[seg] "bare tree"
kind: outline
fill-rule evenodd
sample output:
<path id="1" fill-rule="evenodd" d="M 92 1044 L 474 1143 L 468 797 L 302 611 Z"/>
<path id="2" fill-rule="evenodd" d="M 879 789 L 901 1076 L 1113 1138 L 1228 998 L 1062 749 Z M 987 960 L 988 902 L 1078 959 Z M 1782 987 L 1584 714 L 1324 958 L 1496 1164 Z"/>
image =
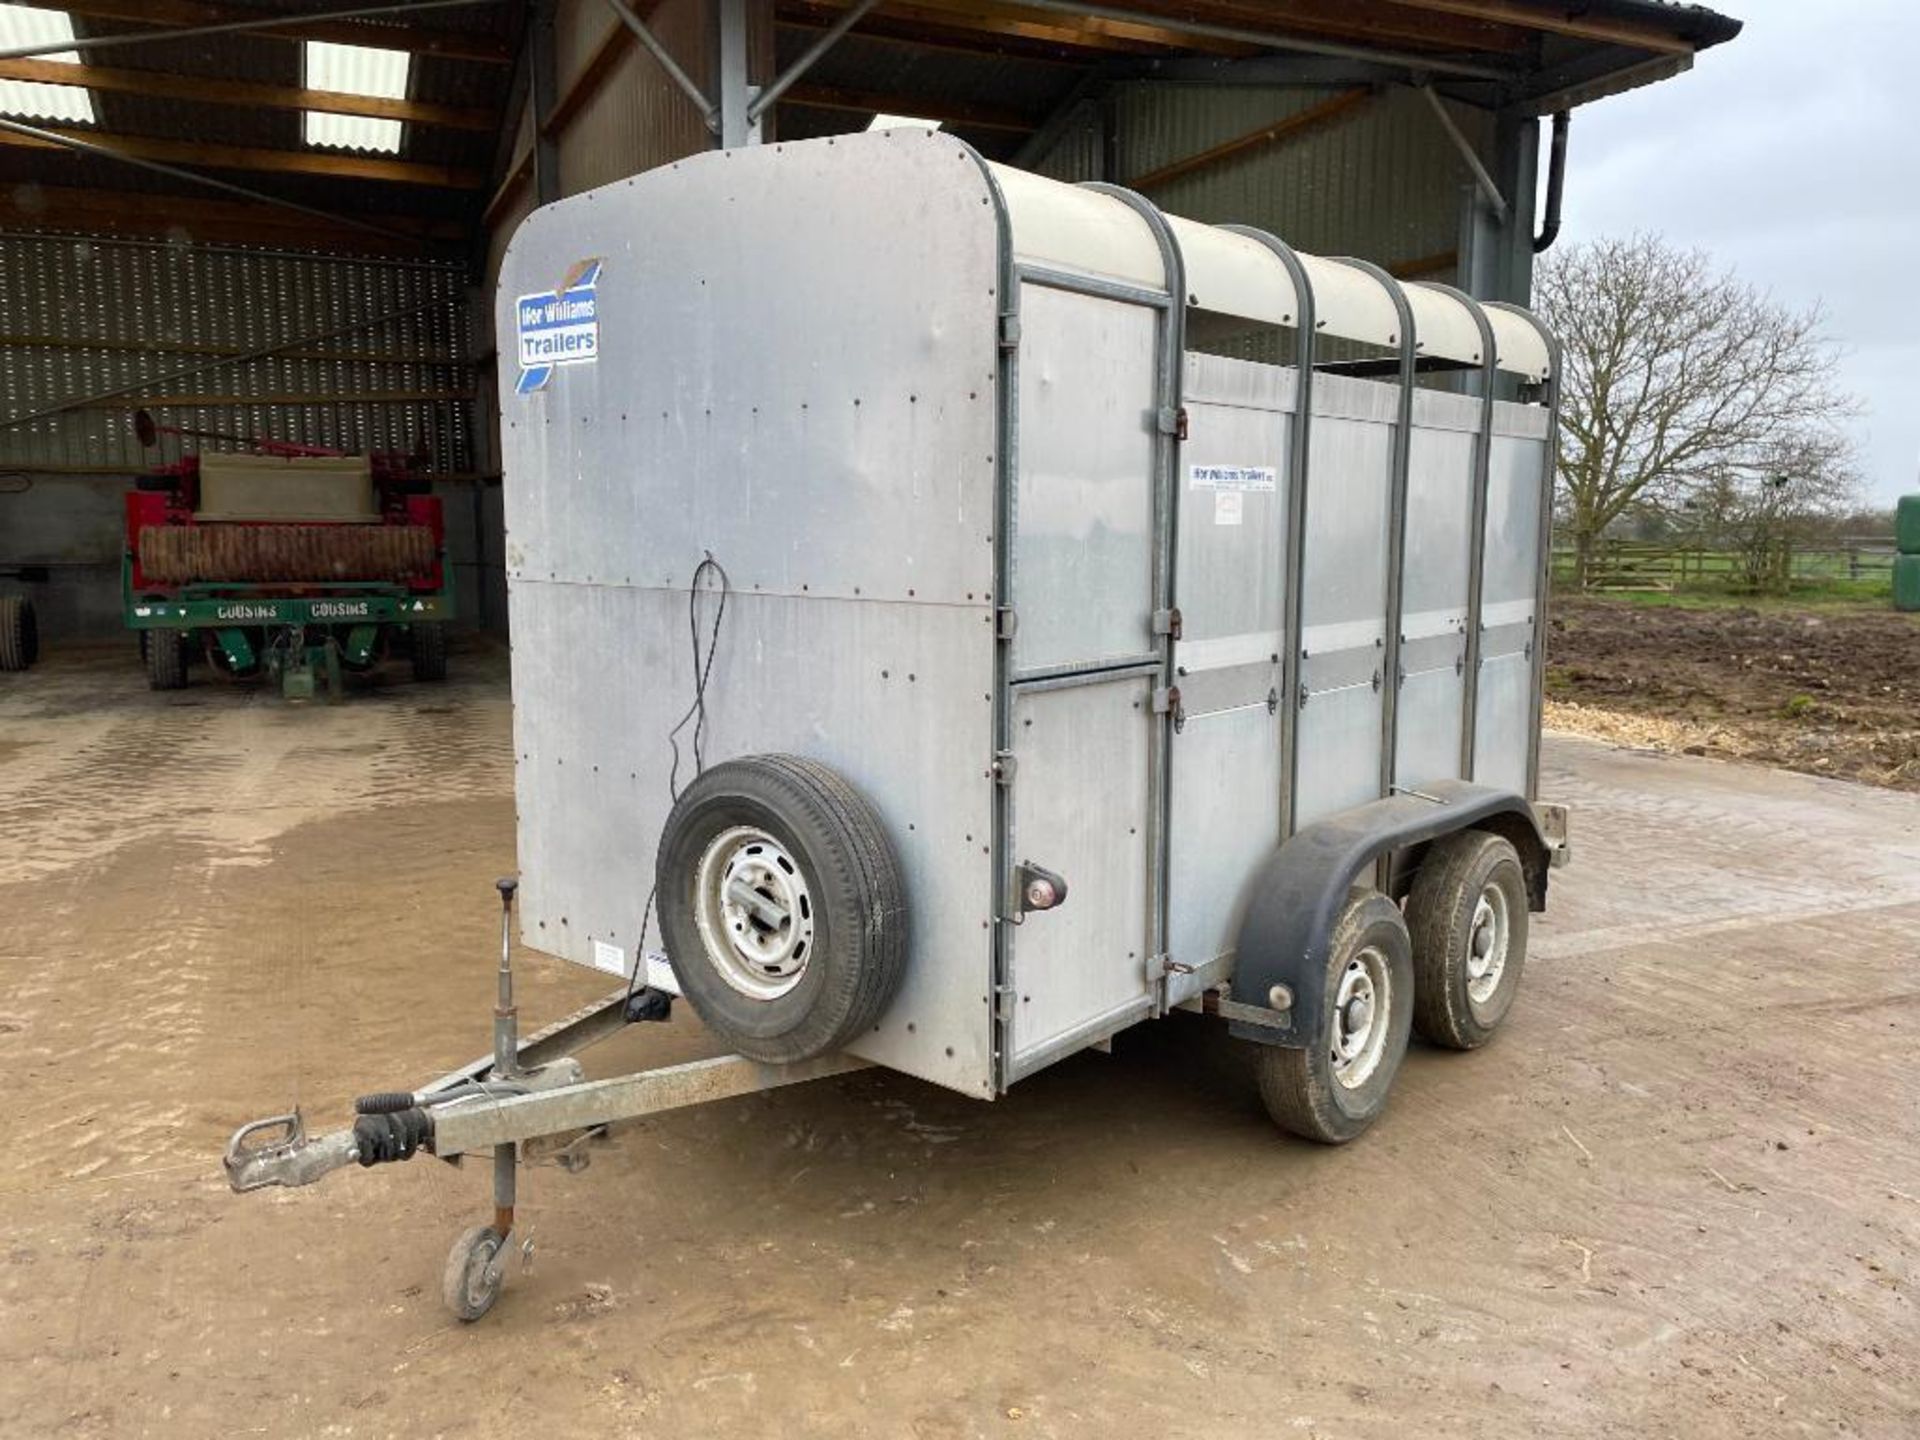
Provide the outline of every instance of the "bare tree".
<path id="1" fill-rule="evenodd" d="M 1748 463 L 1730 467 L 1712 476 L 1687 506 L 1700 522 L 1700 531 L 1710 543 L 1731 553 L 1736 584 L 1749 591 L 1783 593 L 1790 589 L 1792 550 L 1817 538 L 1823 521 L 1843 514 L 1857 494 L 1858 480 L 1851 463 L 1849 442 L 1837 434 L 1814 432 L 1798 437 L 1791 446 L 1763 453 Z"/>
<path id="2" fill-rule="evenodd" d="M 1822 336 L 1819 310 L 1792 311 L 1712 264 L 1704 252 L 1675 249 L 1655 235 L 1580 244 L 1551 256 L 1536 275 L 1535 306 L 1563 342 L 1560 515 L 1575 552 L 1575 582 L 1587 584 L 1595 544 L 1609 526 L 1634 509 L 1778 513 L 1789 494 L 1800 512 L 1816 497 L 1822 506 L 1842 500 L 1852 487 L 1849 444 L 1839 425 L 1858 408 L 1835 384 L 1836 351 Z M 1776 483 L 1782 474 L 1796 477 L 1790 487 Z"/>

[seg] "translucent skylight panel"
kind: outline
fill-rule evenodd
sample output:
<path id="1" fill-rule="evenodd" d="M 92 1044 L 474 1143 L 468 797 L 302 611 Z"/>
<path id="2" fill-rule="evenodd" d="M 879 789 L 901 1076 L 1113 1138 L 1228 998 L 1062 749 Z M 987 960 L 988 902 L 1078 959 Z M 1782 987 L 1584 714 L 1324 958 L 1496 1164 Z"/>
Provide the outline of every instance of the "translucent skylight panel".
<path id="1" fill-rule="evenodd" d="M 0 78 L 0 113 L 27 119 L 92 124 L 96 119 L 90 90 L 79 87 Z M 64 11 L 9 4 L 0 6 L 0 50 L 74 41 L 75 33 L 70 16 Z M 82 63 L 77 51 L 61 51 L 32 58 L 76 65 Z"/>
<path id="2" fill-rule="evenodd" d="M 411 56 L 403 50 L 309 41 L 304 44 L 305 87 L 311 89 L 391 99 L 405 99 Z M 402 124 L 399 120 L 303 111 L 303 138 L 309 146 L 398 154 L 402 146 Z"/>

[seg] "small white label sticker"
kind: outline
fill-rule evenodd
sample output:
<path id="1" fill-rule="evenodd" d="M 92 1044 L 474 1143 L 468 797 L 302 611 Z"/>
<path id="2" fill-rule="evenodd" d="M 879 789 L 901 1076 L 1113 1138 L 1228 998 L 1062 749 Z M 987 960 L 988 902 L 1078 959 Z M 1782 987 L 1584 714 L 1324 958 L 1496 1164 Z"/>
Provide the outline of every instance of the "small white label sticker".
<path id="1" fill-rule="evenodd" d="M 1218 490 L 1215 495 L 1214 516 L 1214 524 L 1225 526 L 1239 526 L 1243 522 L 1244 492 L 1237 490 Z"/>
<path id="2" fill-rule="evenodd" d="M 624 948 L 605 941 L 596 939 L 592 944 L 592 963 L 595 968 L 617 975 L 624 976 L 627 972 Z"/>
<path id="3" fill-rule="evenodd" d="M 1272 492 L 1277 489 L 1277 472 L 1274 466 L 1233 466 L 1190 464 L 1189 469 L 1190 488 L 1212 488 L 1219 491 Z"/>
<path id="4" fill-rule="evenodd" d="M 676 977 L 666 956 L 658 952 L 648 952 L 645 958 L 646 983 L 649 987 L 676 995 L 682 993 Z"/>

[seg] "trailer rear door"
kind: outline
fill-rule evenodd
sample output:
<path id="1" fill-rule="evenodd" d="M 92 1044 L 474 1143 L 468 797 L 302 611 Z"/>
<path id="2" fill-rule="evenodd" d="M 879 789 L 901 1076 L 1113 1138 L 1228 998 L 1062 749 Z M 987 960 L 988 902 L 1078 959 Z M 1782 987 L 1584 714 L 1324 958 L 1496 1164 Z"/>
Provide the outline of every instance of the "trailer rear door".
<path id="1" fill-rule="evenodd" d="M 1008 866 L 1030 863 L 1060 874 L 1069 885 L 1066 903 L 1008 924 L 1009 1083 L 1149 1012 L 1152 696 L 1160 649 L 1151 623 L 1154 607 L 1161 310 L 1152 305 L 1030 281 L 1021 285 L 1010 591 L 1016 621 L 1011 646 L 1009 734 L 1014 765 L 1008 793 Z M 1018 914 L 1018 894 L 1009 882 L 1009 910 Z"/>

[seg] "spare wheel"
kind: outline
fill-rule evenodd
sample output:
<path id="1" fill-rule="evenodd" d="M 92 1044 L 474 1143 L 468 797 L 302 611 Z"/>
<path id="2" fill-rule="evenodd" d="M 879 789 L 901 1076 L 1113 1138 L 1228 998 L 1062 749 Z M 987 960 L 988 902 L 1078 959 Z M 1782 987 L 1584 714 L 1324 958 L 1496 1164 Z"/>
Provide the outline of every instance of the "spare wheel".
<path id="1" fill-rule="evenodd" d="M 663 941 L 683 994 L 708 1026 L 743 1055 L 775 1064 L 836 1051 L 876 1023 L 900 983 L 906 955 L 907 918 L 899 864 L 874 808 L 831 768 L 798 756 L 763 755 L 730 760 L 704 771 L 684 791 L 667 817 L 656 858 L 656 892 Z"/>

